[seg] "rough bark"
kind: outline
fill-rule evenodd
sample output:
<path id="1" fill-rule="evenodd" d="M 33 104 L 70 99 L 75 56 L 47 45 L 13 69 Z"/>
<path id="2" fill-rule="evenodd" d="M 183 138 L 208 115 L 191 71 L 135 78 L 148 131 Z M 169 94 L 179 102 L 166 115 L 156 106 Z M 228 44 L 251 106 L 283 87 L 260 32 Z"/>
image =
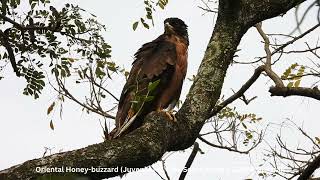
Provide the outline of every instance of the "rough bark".
<path id="1" fill-rule="evenodd" d="M 107 141 L 80 149 L 61 153 L 38 159 L 31 160 L 0 172 L 0 179 L 10 179 L 14 180 L 19 179 L 31 179 L 42 175 L 35 172 L 35 167 L 138 167 L 146 167 L 158 161 L 165 152 L 182 150 L 191 146 L 194 142 L 206 119 L 208 119 L 219 97 L 228 66 L 232 60 L 233 56 L 242 37 L 247 30 L 256 23 L 266 19 L 274 17 L 286 12 L 305 0 L 220 0 L 218 16 L 215 27 L 209 42 L 203 59 L 193 84 L 182 107 L 176 115 L 178 123 L 173 123 L 166 120 L 167 117 L 161 113 L 151 113 L 146 117 L 144 125 L 131 133 L 123 137 L 116 140 Z M 98 179 L 111 177 L 119 175 L 124 173 L 93 173 L 88 175 L 94 179 Z"/>

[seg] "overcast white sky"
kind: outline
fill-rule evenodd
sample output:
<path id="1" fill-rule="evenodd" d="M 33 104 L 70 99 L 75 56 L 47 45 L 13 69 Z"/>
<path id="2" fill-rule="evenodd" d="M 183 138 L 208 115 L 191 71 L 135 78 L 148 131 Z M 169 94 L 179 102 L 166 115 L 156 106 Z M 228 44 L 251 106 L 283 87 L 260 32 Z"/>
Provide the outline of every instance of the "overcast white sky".
<path id="1" fill-rule="evenodd" d="M 4 79 L 0 81 L 0 98 L 2 102 L 0 106 L 0 140 L 1 144 L 0 155 L 0 170 L 28 160 L 41 157 L 45 147 L 53 148 L 52 153 L 80 148 L 102 141 L 102 134 L 98 116 L 88 115 L 82 112 L 80 107 L 71 102 L 66 103 L 62 120 L 55 116 L 47 116 L 45 112 L 56 96 L 55 92 L 47 88 L 39 100 L 35 100 L 21 94 L 25 84 L 24 80 L 15 78 L 10 67 L 5 70 Z M 160 10 L 154 13 L 155 26 L 148 30 L 139 27 L 137 31 L 132 31 L 132 23 L 144 15 L 143 0 L 119 1 L 101 1 L 97 0 L 83 1 L 76 0 L 70 1 L 56 0 L 54 4 L 61 5 L 67 3 L 74 3 L 96 15 L 101 23 L 106 25 L 107 29 L 105 37 L 112 47 L 112 59 L 129 69 L 133 59 L 133 55 L 141 45 L 154 39 L 163 32 L 163 19 L 170 17 L 178 17 L 184 20 L 189 27 L 189 35 L 190 39 L 188 72 L 187 78 L 195 74 L 203 56 L 207 43 L 212 33 L 214 22 L 213 14 L 206 14 L 196 6 L 202 5 L 200 0 L 170 1 L 165 10 Z M 320 107 L 319 103 L 312 99 L 292 97 L 287 98 L 269 97 L 268 88 L 273 83 L 263 76 L 246 94 L 250 96 L 258 96 L 258 99 L 246 106 L 240 101 L 234 103 L 241 112 L 253 112 L 263 118 L 262 127 L 271 122 L 279 123 L 288 118 L 305 127 L 312 136 L 320 136 L 319 131 L 320 122 L 316 112 Z M 254 169 L 259 169 L 257 165 L 262 158 L 262 154 L 256 151 L 250 155 L 241 155 L 210 147 L 201 143 L 200 147 L 205 153 L 197 156 L 186 179 L 235 179 L 256 178 Z M 242 61 L 250 61 L 255 57 L 264 55 L 263 46 L 260 42 L 261 40 L 255 29 L 251 28 L 242 40 L 237 60 Z M 227 96 L 232 94 L 231 88 L 236 90 L 252 75 L 254 67 L 250 65 L 233 65 L 229 69 L 222 93 Z M 263 26 L 266 33 L 289 33 L 295 26 L 293 13 L 289 12 L 284 17 L 266 21 Z M 190 149 L 172 154 L 166 164 L 171 179 L 177 179 L 191 151 Z M 143 171 L 128 174 L 124 178 L 129 180 L 138 179 L 160 179 L 150 168 Z M 304 57 L 292 55 L 277 67 L 276 71 L 281 74 L 292 62 L 303 62 Z M 109 88 L 119 96 L 125 79 L 117 78 Z M 182 99 L 184 99 L 192 83 L 186 80 L 182 92 Z M 314 43 L 320 31 L 318 30 L 307 38 Z M 308 20 L 303 26 L 305 30 L 316 23 L 312 20 Z M 54 120 L 55 128 L 53 132 L 49 127 L 50 118 Z M 304 40 L 292 47 L 304 48 Z M 290 133 L 287 140 L 297 144 L 297 142 Z M 153 166 L 163 174 L 159 164 Z M 269 142 L 273 141 L 271 134 L 278 131 L 270 132 Z M 253 165 L 249 161 L 253 159 Z M 259 150 L 266 148 L 262 146 Z"/>

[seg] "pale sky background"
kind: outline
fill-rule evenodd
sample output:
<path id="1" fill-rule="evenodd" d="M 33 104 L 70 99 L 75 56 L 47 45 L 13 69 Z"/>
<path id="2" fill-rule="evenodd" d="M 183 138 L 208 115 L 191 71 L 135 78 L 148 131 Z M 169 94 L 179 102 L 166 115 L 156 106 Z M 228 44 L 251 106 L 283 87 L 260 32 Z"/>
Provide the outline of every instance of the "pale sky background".
<path id="1" fill-rule="evenodd" d="M 24 80 L 15 77 L 10 66 L 1 74 L 6 77 L 0 81 L 0 98 L 2 102 L 0 106 L 0 140 L 1 144 L 0 155 L 0 169 L 4 169 L 31 159 L 42 157 L 45 147 L 53 148 L 52 153 L 80 148 L 102 141 L 102 133 L 99 122 L 100 117 L 95 115 L 83 113 L 80 107 L 69 101 L 65 104 L 63 119 L 58 118 L 58 111 L 52 116 L 47 117 L 46 112 L 56 95 L 54 91 L 47 87 L 40 99 L 36 100 L 22 94 L 25 84 Z M 117 1 L 100 1 L 96 0 L 84 1 L 77 0 L 69 1 L 57 0 L 53 2 L 59 6 L 66 3 L 74 3 L 96 15 L 101 23 L 106 25 L 107 29 L 105 36 L 106 40 L 112 47 L 112 58 L 119 65 L 130 68 L 133 59 L 133 55 L 141 45 L 158 37 L 163 31 L 163 19 L 170 17 L 178 17 L 184 20 L 189 27 L 189 36 L 190 40 L 189 53 L 188 78 L 196 73 L 202 58 L 213 29 L 214 21 L 214 14 L 206 14 L 196 6 L 202 5 L 201 0 L 170 1 L 165 10 L 159 10 L 154 13 L 155 26 L 148 30 L 138 27 L 137 31 L 132 31 L 132 23 L 144 15 L 143 0 Z M 302 126 L 310 133 L 311 137 L 319 136 L 320 120 L 317 113 L 320 107 L 320 103 L 310 98 L 292 97 L 285 98 L 279 97 L 269 97 L 268 88 L 274 84 L 265 77 L 261 77 L 246 93 L 247 97 L 258 96 L 258 98 L 247 106 L 241 100 L 233 103 L 240 112 L 253 112 L 262 117 L 261 128 L 265 127 L 269 123 L 280 123 L 288 118 Z M 263 145 L 249 155 L 242 155 L 224 150 L 215 149 L 200 142 L 200 147 L 206 154 L 198 154 L 186 179 L 219 180 L 257 178 L 255 170 L 259 170 L 258 165 L 263 158 L 261 151 L 267 148 Z M 260 38 L 255 29 L 251 28 L 241 41 L 237 61 L 251 61 L 258 56 L 264 56 L 263 45 Z M 227 97 L 232 94 L 231 88 L 237 91 L 241 86 L 252 74 L 254 69 L 253 65 L 234 65 L 229 68 L 222 93 Z M 296 26 L 292 10 L 284 16 L 266 21 L 263 26 L 266 33 L 288 33 Z M 171 179 L 177 179 L 192 149 L 174 153 L 167 161 L 166 166 Z M 279 63 L 275 71 L 280 75 L 291 64 L 295 62 L 307 62 L 306 56 L 290 55 Z M 149 168 L 144 170 L 126 175 L 123 179 L 133 180 L 138 179 L 161 179 Z M 117 78 L 109 88 L 119 97 L 124 82 L 124 78 Z M 294 146 L 301 143 L 292 130 L 286 135 L 285 139 Z M 303 31 L 316 24 L 314 12 L 303 25 Z M 274 135 L 279 132 L 274 128 L 267 132 L 266 138 L 270 143 L 274 143 Z M 312 45 L 316 43 L 320 29 L 307 36 L 308 40 Z M 183 87 L 182 99 L 184 99 L 191 85 L 190 81 L 186 80 Z M 303 50 L 305 39 L 291 47 Z M 153 166 L 165 177 L 159 162 Z M 55 128 L 53 132 L 49 127 L 50 118 L 54 120 Z M 311 84 L 302 81 L 302 86 Z M 308 57 L 313 58 L 309 53 Z"/>

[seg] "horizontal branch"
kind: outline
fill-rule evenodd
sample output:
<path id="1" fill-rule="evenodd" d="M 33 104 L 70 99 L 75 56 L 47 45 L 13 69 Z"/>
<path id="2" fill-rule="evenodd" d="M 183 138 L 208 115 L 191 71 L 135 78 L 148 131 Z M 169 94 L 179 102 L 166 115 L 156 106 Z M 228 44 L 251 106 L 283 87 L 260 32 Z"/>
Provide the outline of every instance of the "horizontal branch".
<path id="1" fill-rule="evenodd" d="M 269 91 L 271 94 L 271 96 L 282 96 L 284 97 L 296 95 L 297 96 L 303 96 L 313 98 L 319 100 L 320 100 L 320 90 L 316 87 L 312 88 L 300 87 L 281 87 L 274 86 L 270 87 Z"/>
<path id="2" fill-rule="evenodd" d="M 152 164 L 160 159 L 166 151 L 170 151 L 186 149 L 192 145 L 195 138 L 191 138 L 188 136 L 194 133 L 186 124 L 187 122 L 180 120 L 179 124 L 173 122 L 167 119 L 169 117 L 164 113 L 157 113 L 155 112 L 150 114 L 146 117 L 145 124 L 141 127 L 123 137 L 116 140 L 110 140 L 97 144 L 91 145 L 81 149 L 60 153 L 45 157 L 28 161 L 22 164 L 0 171 L 0 179 L 6 179 L 10 180 L 21 179 L 28 180 L 43 175 L 37 172 L 36 173 L 36 168 L 47 168 L 64 167 L 66 171 L 66 167 L 89 168 L 105 167 L 112 168 L 123 168 L 127 167 L 134 168 L 142 168 Z M 107 178 L 123 174 L 126 172 L 105 172 L 95 173 L 89 170 L 88 174 L 82 176 L 93 177 L 97 179 Z M 59 173 L 51 173 L 51 175 L 59 175 Z"/>

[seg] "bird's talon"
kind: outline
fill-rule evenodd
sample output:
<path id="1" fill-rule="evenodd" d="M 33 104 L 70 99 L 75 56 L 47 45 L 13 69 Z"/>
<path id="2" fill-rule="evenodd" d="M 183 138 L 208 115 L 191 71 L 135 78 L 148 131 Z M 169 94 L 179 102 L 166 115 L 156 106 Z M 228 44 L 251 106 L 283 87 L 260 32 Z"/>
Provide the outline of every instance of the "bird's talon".
<path id="1" fill-rule="evenodd" d="M 165 111 L 166 115 L 168 116 L 171 121 L 176 122 L 177 122 L 177 120 L 174 114 L 173 115 L 173 111 Z"/>

